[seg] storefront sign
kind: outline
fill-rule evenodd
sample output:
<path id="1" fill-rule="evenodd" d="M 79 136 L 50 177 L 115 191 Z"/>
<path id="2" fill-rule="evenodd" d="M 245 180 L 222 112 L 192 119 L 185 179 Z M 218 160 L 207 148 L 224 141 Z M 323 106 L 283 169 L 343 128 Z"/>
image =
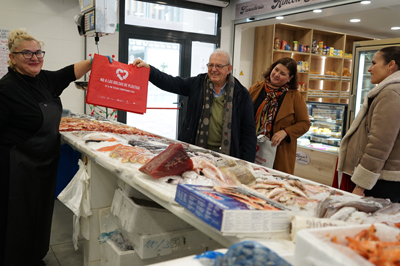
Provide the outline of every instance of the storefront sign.
<path id="1" fill-rule="evenodd" d="M 307 165 L 309 164 L 311 160 L 308 154 L 304 152 L 298 151 L 296 154 L 296 162 L 301 165 Z"/>
<path id="2" fill-rule="evenodd" d="M 266 14 L 273 12 L 290 9 L 298 7 L 301 7 L 322 2 L 327 2 L 333 0 L 256 0 L 247 2 L 243 3 L 236 4 L 236 12 L 235 17 L 236 19 L 245 18 L 257 15 Z"/>

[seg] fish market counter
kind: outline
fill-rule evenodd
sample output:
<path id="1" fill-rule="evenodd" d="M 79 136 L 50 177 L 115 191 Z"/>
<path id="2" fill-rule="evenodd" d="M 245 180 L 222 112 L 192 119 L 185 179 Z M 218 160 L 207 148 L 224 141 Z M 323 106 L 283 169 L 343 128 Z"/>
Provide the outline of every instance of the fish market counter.
<path id="1" fill-rule="evenodd" d="M 198 253 L 204 252 L 208 249 L 215 249 L 223 247 L 228 247 L 243 240 L 244 238 L 259 237 L 261 233 L 239 234 L 224 234 L 201 220 L 195 215 L 175 202 L 176 185 L 172 184 L 162 183 L 148 175 L 143 173 L 138 170 L 142 165 L 138 163 L 123 163 L 110 157 L 108 154 L 103 154 L 94 151 L 102 147 L 101 143 L 87 143 L 85 137 L 90 133 L 86 132 L 61 132 L 62 137 L 62 141 L 81 153 L 86 160 L 87 171 L 90 178 L 90 200 L 92 215 L 86 219 L 82 217 L 80 223 L 82 234 L 84 238 L 84 265 L 97 266 L 101 266 L 101 251 L 98 239 L 102 227 L 101 220 L 102 212 L 111 206 L 117 189 L 123 190 L 128 187 L 135 190 L 141 194 L 157 203 L 173 214 L 215 241 Z M 266 239 L 272 238 L 289 239 L 288 232 L 272 232 L 261 234 Z M 141 260 L 134 265 L 144 265 L 159 262 L 164 260 L 159 257 Z M 164 256 L 165 260 L 175 258 L 173 253 L 168 256 Z M 157 223 L 168 223 L 169 221 L 161 220 Z M 288 247 L 292 246 L 292 252 L 293 250 L 292 242 L 288 241 Z M 282 174 L 282 172 L 271 170 L 273 173 Z M 190 254 L 181 254 L 182 257 Z M 124 141 L 124 139 L 118 139 L 118 141 Z M 128 139 L 132 139 L 132 134 Z M 150 250 L 154 247 L 148 247 Z M 116 134 L 115 138 L 119 138 Z M 179 253 L 175 256 L 179 257 Z"/>
<path id="2" fill-rule="evenodd" d="M 262 241 L 286 261 L 293 263 L 296 232 L 309 228 L 380 222 L 393 226 L 400 220 L 400 206 L 381 199 L 363 199 L 358 196 L 296 176 L 291 176 L 278 171 L 205 150 L 195 146 L 168 139 L 121 124 L 79 117 L 63 119 L 60 125 L 62 141 L 81 153 L 86 164 L 80 163 L 90 178 L 87 194 L 90 204 L 91 216 L 75 219 L 74 230 L 84 238 L 84 266 L 137 266 L 153 264 L 202 253 L 206 251 L 232 247 L 236 243 L 246 240 Z M 178 168 L 181 172 L 174 172 Z"/>

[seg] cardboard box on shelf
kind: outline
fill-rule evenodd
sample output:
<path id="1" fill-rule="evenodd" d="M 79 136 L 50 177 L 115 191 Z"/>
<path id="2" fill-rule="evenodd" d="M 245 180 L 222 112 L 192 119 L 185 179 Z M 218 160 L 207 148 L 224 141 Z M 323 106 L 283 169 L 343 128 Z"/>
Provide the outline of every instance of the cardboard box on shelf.
<path id="1" fill-rule="evenodd" d="M 223 234 L 227 235 L 232 234 L 241 234 L 280 233 L 289 237 L 289 231 L 290 219 L 293 215 L 290 211 L 274 210 L 260 210 L 252 209 L 245 204 L 233 198 L 218 192 L 208 186 L 184 185 L 178 184 L 175 200 L 182 206 L 187 209 L 203 221 L 218 230 Z"/>

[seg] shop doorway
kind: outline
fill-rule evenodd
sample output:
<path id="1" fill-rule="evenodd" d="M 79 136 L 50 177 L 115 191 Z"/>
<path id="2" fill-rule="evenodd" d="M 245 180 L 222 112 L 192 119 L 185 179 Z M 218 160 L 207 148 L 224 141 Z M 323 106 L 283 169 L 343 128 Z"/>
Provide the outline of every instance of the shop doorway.
<path id="1" fill-rule="evenodd" d="M 210 55 L 219 45 L 220 34 L 219 30 L 222 9 L 218 7 L 205 6 L 194 3 L 180 3 L 178 8 L 172 0 L 163 5 L 132 0 L 121 1 L 119 36 L 119 61 L 126 63 L 132 63 L 136 58 L 140 58 L 146 62 L 164 72 L 173 76 L 188 77 L 207 72 L 206 66 Z M 149 82 L 147 108 L 146 114 L 140 115 L 122 111 L 118 111 L 118 121 L 171 139 L 176 139 L 186 113 L 186 97 L 181 96 L 163 91 Z"/>

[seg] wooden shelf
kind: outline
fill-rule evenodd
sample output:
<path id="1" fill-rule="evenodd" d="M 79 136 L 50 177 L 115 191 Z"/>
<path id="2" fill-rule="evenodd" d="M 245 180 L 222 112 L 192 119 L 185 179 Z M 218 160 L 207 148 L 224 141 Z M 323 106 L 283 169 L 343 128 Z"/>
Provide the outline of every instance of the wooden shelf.
<path id="1" fill-rule="evenodd" d="M 255 41 L 253 67 L 252 84 L 263 79 L 262 75 L 274 61 L 284 57 L 290 57 L 297 61 L 307 61 L 309 66 L 309 72 L 298 72 L 298 82 L 303 82 L 307 84 L 307 90 L 301 92 L 306 101 L 316 101 L 334 103 L 348 103 L 351 79 L 347 76 L 343 76 L 344 71 L 348 71 L 352 69 L 352 58 L 345 58 L 345 53 L 352 53 L 353 43 L 357 41 L 371 40 L 363 37 L 335 32 L 319 30 L 287 24 L 276 24 L 267 26 L 257 27 L 255 31 Z M 286 41 L 288 45 L 292 45 L 294 40 L 298 42 L 298 47 L 301 45 L 309 45 L 312 52 L 312 43 L 314 39 L 316 42 L 323 41 L 325 45 L 343 51 L 343 56 L 333 56 L 316 54 L 309 52 L 290 51 L 286 50 L 274 49 L 274 42 L 275 38 Z"/>

